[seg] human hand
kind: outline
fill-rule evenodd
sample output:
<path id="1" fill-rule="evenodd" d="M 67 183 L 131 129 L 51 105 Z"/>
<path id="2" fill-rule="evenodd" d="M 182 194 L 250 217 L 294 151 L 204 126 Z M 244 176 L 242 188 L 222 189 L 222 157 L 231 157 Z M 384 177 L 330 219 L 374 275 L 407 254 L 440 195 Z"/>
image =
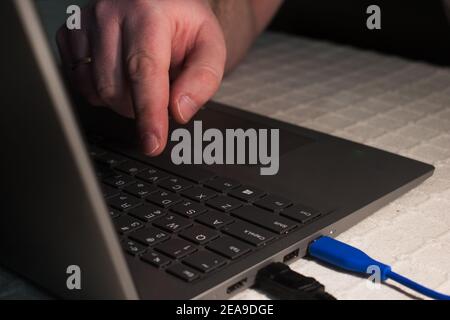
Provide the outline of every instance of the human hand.
<path id="1" fill-rule="evenodd" d="M 59 50 L 71 84 L 92 105 L 109 107 L 123 116 L 135 117 L 144 152 L 152 156 L 160 154 L 166 146 L 168 133 L 168 118 L 169 112 L 178 123 L 187 123 L 205 102 L 212 97 L 218 88 L 223 76 L 226 59 L 226 47 L 221 27 L 207 0 L 94 0 L 82 12 L 82 30 L 69 30 L 64 26 L 58 31 L 57 38 Z M 90 57 L 89 63 L 79 63 L 84 59 Z"/>

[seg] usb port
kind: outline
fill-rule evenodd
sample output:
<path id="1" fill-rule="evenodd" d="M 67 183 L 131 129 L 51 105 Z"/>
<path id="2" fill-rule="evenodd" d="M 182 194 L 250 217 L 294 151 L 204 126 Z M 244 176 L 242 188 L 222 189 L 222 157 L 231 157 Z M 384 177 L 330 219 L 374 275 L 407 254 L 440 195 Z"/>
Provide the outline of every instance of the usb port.
<path id="1" fill-rule="evenodd" d="M 283 257 L 283 262 L 285 263 L 299 256 L 299 249 L 297 249 L 289 253 Z"/>
<path id="2" fill-rule="evenodd" d="M 244 285 L 247 281 L 247 278 L 245 278 L 241 280 L 232 285 L 227 288 L 227 294 L 230 294 L 234 292 L 244 286 Z"/>

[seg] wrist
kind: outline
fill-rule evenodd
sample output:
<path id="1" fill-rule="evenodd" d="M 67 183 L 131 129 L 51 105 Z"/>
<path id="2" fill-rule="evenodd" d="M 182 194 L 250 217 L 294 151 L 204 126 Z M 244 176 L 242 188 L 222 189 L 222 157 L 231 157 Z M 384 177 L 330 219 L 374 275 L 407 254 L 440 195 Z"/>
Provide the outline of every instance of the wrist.
<path id="1" fill-rule="evenodd" d="M 226 72 L 227 72 L 234 68 L 245 55 L 253 42 L 257 35 L 256 21 L 251 3 L 249 0 L 208 0 L 208 2 L 221 27 L 226 44 L 227 52 L 227 57 Z"/>

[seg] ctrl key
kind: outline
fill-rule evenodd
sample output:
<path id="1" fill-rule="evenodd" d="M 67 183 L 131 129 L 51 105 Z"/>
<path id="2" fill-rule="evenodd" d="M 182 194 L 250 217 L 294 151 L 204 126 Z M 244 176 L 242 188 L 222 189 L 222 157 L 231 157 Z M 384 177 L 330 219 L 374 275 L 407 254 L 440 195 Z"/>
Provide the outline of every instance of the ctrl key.
<path id="1" fill-rule="evenodd" d="M 190 268 L 185 266 L 181 264 L 177 264 L 167 268 L 167 272 L 187 282 L 191 282 L 199 277 L 199 273 Z"/>

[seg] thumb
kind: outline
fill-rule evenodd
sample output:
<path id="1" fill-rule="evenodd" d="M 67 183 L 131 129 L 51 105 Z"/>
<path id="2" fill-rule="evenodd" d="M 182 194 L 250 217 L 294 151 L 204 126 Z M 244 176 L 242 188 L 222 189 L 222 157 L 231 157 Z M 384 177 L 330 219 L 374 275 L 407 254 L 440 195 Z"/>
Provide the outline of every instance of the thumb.
<path id="1" fill-rule="evenodd" d="M 226 51 L 225 44 L 222 33 L 218 25 L 213 28 L 209 27 L 200 29 L 196 42 L 187 57 L 183 68 L 180 74 L 173 84 L 171 92 L 170 107 L 171 112 L 176 121 L 180 123 L 187 123 L 206 102 L 213 97 L 219 87 L 223 77 L 226 59 Z"/>

